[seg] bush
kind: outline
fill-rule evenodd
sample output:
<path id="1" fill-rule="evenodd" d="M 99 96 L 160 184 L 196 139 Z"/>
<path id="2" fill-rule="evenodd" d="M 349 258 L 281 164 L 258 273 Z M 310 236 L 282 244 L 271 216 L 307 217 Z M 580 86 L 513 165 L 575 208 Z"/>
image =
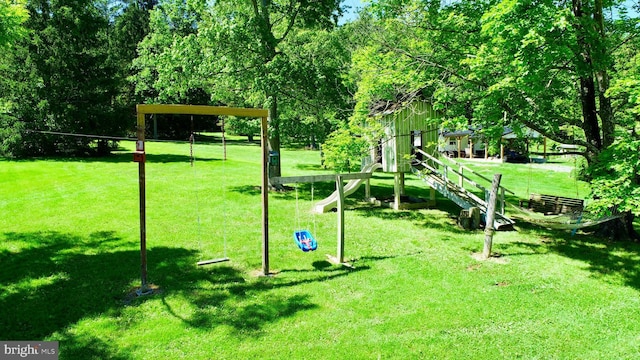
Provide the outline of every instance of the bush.
<path id="1" fill-rule="evenodd" d="M 0 156 L 5 157 L 16 157 L 21 155 L 20 152 L 22 140 L 22 129 L 24 128 L 24 124 L 18 121 L 13 117 L 7 114 L 0 113 Z"/>
<path id="2" fill-rule="evenodd" d="M 338 172 L 342 172 L 359 171 L 362 158 L 367 155 L 368 145 L 364 138 L 354 136 L 348 129 L 339 129 L 330 134 L 323 146 L 323 164 L 328 167 L 334 168 Z"/>

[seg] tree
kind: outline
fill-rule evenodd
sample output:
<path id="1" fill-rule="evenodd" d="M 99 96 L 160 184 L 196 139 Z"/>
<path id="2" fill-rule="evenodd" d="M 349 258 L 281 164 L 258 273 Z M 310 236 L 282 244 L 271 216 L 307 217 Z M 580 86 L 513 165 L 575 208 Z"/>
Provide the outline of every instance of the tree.
<path id="1" fill-rule="evenodd" d="M 115 70 L 110 60 L 107 39 L 109 22 L 102 3 L 72 0 L 49 1 L 45 0 L 32 0 L 27 5 L 30 16 L 25 25 L 31 35 L 18 43 L 13 49 L 5 53 L 2 59 L 8 71 L 7 76 L 0 80 L 0 96 L 8 107 L 11 136 L 2 139 L 6 152 L 11 155 L 44 155 L 58 153 L 67 153 L 83 154 L 96 151 L 92 148 L 93 142 L 90 138 L 67 137 L 45 135 L 25 130 L 70 132 L 105 135 L 120 135 L 124 133 L 125 119 L 114 116 L 111 106 L 116 93 L 116 83 L 113 78 Z M 97 152 L 106 152 L 109 148 L 98 146 Z"/>
<path id="2" fill-rule="evenodd" d="M 270 110 L 270 149 L 279 152 L 281 141 L 281 128 L 280 105 L 290 100 L 281 91 L 289 80 L 289 75 L 285 70 L 289 68 L 289 59 L 292 55 L 286 45 L 289 40 L 298 29 L 329 29 L 334 28 L 340 13 L 339 0 L 323 0 L 319 1 L 299 0 L 254 0 L 243 2 L 225 0 L 215 2 L 204 22 L 198 24 L 199 34 L 206 47 L 205 57 L 208 61 L 202 66 L 203 74 L 208 75 L 214 98 L 230 105 L 244 105 L 265 107 Z M 280 164 L 279 164 L 272 176 L 280 176 Z"/>
<path id="3" fill-rule="evenodd" d="M 0 0 L 0 27 L 0 48 L 4 47 L 10 44 L 26 35 L 26 29 L 22 26 L 28 17 L 28 13 L 24 6 L 25 6 L 26 0 L 11 1 L 13 0 Z"/>
<path id="4" fill-rule="evenodd" d="M 201 20 L 203 11 L 200 1 L 169 0 L 156 7 L 151 12 L 148 35 L 138 44 L 138 56 L 133 62 L 134 73 L 129 79 L 135 86 L 136 94 L 147 102 L 196 104 L 207 103 L 209 92 L 198 73 L 199 67 L 204 60 L 204 55 L 197 38 L 198 25 Z"/>
<path id="5" fill-rule="evenodd" d="M 359 171 L 361 167 L 361 159 L 367 154 L 368 144 L 366 140 L 361 137 L 357 136 L 353 132 L 346 128 L 341 128 L 330 134 L 323 147 L 323 165 L 334 168 L 335 172 L 344 172 Z"/>
<path id="6" fill-rule="evenodd" d="M 346 121 L 351 112 L 351 96 L 352 90 L 347 82 L 346 75 L 350 67 L 351 57 L 344 40 L 347 35 L 346 28 L 342 27 L 331 31 L 323 30 L 298 30 L 291 34 L 289 40 L 281 46 L 288 59 L 280 71 L 287 76 L 288 81 L 282 82 L 278 88 L 278 93 L 286 100 L 280 108 L 281 122 L 281 133 L 283 140 L 296 142 L 316 148 L 318 144 L 324 142 L 328 135 Z"/>
<path id="7" fill-rule="evenodd" d="M 270 148 L 275 151 L 280 151 L 282 121 L 302 121 L 316 129 L 323 129 L 337 111 L 331 104 L 321 104 L 326 98 L 342 107 L 344 93 L 336 67 L 337 61 L 331 61 L 335 56 L 328 55 L 321 60 L 313 58 L 315 50 L 332 51 L 337 42 L 333 38 L 323 50 L 319 38 L 330 39 L 329 30 L 334 29 L 340 9 L 338 0 L 311 1 L 305 0 L 272 0 L 239 2 L 226 0 L 212 3 L 202 0 L 173 0 L 164 2 L 152 12 L 151 32 L 139 46 L 139 57 L 133 62 L 138 72 L 133 78 L 138 94 L 157 101 L 184 100 L 189 91 L 199 89 L 210 95 L 210 103 L 234 106 L 265 107 L 270 109 Z M 233 120 L 240 128 L 247 124 L 241 124 L 244 120 Z M 306 39 L 316 45 L 304 47 Z M 279 165 L 273 175 L 279 175 Z M 327 91 L 341 95 L 328 95 Z M 288 128 L 300 129 L 299 125 Z"/>
<path id="8" fill-rule="evenodd" d="M 135 74 L 132 64 L 133 60 L 138 56 L 138 45 L 150 31 L 150 12 L 157 4 L 157 0 L 125 0 L 116 1 L 112 4 L 113 21 L 109 38 L 110 48 L 109 56 L 118 71 L 114 76 L 118 81 L 118 95 L 115 103 L 116 111 L 124 117 L 135 112 L 135 104 L 142 102 L 142 96 L 136 96 L 135 85 L 127 79 Z"/>

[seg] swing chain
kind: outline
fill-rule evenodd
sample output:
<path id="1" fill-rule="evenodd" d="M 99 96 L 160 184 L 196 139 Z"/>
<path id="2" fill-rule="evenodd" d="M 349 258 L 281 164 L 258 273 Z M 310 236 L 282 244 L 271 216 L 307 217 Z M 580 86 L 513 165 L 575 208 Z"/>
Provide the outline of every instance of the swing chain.
<path id="1" fill-rule="evenodd" d="M 194 161 L 193 148 L 195 140 L 194 134 L 192 131 L 189 139 L 190 147 L 190 166 L 193 167 L 194 165 Z"/>
<path id="2" fill-rule="evenodd" d="M 316 235 L 317 235 L 316 226 L 316 218 L 315 211 L 312 215 L 313 221 L 313 234 Z M 313 207 L 314 201 L 314 184 L 312 181 L 311 186 L 311 201 Z"/>
<path id="3" fill-rule="evenodd" d="M 296 228 L 299 229 L 300 229 L 300 224 L 299 205 L 298 188 L 298 184 L 296 182 L 295 187 L 295 191 L 296 209 Z"/>

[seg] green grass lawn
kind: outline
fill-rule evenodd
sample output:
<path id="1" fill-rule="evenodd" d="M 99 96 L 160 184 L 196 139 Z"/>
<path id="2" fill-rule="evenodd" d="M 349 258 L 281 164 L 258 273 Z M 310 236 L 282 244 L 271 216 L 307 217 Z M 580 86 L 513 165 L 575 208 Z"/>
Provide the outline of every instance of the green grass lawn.
<path id="1" fill-rule="evenodd" d="M 464 232 L 454 225 L 459 209 L 440 197 L 437 209 L 395 212 L 358 203 L 362 188 L 348 200 L 345 252 L 354 265 L 354 270 L 329 264 L 325 255 L 336 253 L 336 213 L 311 215 L 311 185 L 300 185 L 297 204 L 295 191 L 270 194 L 271 268 L 279 272 L 273 278 L 254 277 L 261 264 L 260 147 L 237 141 L 229 144 L 227 161 L 223 161 L 220 145 L 196 145 L 195 171 L 189 164 L 189 145 L 177 143 L 147 143 L 147 225 L 149 280 L 162 291 L 140 299 L 129 294 L 140 282 L 137 165 L 131 161 L 132 143 L 123 144 L 125 151 L 106 159 L 61 159 L 0 162 L 0 340 L 59 340 L 62 359 L 440 359 L 634 359 L 640 357 L 640 246 L 630 243 L 601 241 L 583 232 L 572 235 L 519 223 L 516 231 L 496 233 L 493 248 L 501 257 L 481 263 L 470 256 L 482 250 L 483 232 Z M 576 182 L 565 172 L 557 174 L 533 166 L 505 164 L 495 168 L 503 173 L 503 183 L 523 199 L 528 191 L 546 193 L 562 188 L 560 195 L 575 196 Z M 282 152 L 283 176 L 328 172 L 319 167 L 319 152 L 290 150 Z M 297 224 L 313 231 L 320 245 L 314 253 L 301 253 L 291 239 Z M 372 186 L 374 197 L 391 196 L 393 177 L 376 173 Z M 407 193 L 426 196 L 428 192 L 420 181 L 407 176 Z M 314 185 L 314 201 L 332 193 L 332 183 Z M 198 268 L 197 261 L 226 255 L 232 261 Z M 492 177 L 494 167 L 475 167 Z M 578 182 L 580 196 L 589 192 Z"/>

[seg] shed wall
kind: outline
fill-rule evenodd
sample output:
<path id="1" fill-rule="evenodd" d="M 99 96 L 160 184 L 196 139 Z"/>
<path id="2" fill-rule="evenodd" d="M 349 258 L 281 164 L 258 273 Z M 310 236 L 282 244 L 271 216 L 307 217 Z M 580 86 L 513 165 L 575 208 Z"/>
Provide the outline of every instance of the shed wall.
<path id="1" fill-rule="evenodd" d="M 412 153 L 412 149 L 413 143 L 420 143 L 423 150 L 429 153 L 435 154 L 438 137 L 438 124 L 432 120 L 440 117 L 430 104 L 424 101 L 416 101 L 396 112 L 383 116 L 382 121 L 385 128 L 385 138 L 382 145 L 382 159 L 383 171 L 388 172 L 410 172 L 410 158 L 408 158 Z M 420 135 L 418 140 L 416 140 L 416 134 Z"/>

